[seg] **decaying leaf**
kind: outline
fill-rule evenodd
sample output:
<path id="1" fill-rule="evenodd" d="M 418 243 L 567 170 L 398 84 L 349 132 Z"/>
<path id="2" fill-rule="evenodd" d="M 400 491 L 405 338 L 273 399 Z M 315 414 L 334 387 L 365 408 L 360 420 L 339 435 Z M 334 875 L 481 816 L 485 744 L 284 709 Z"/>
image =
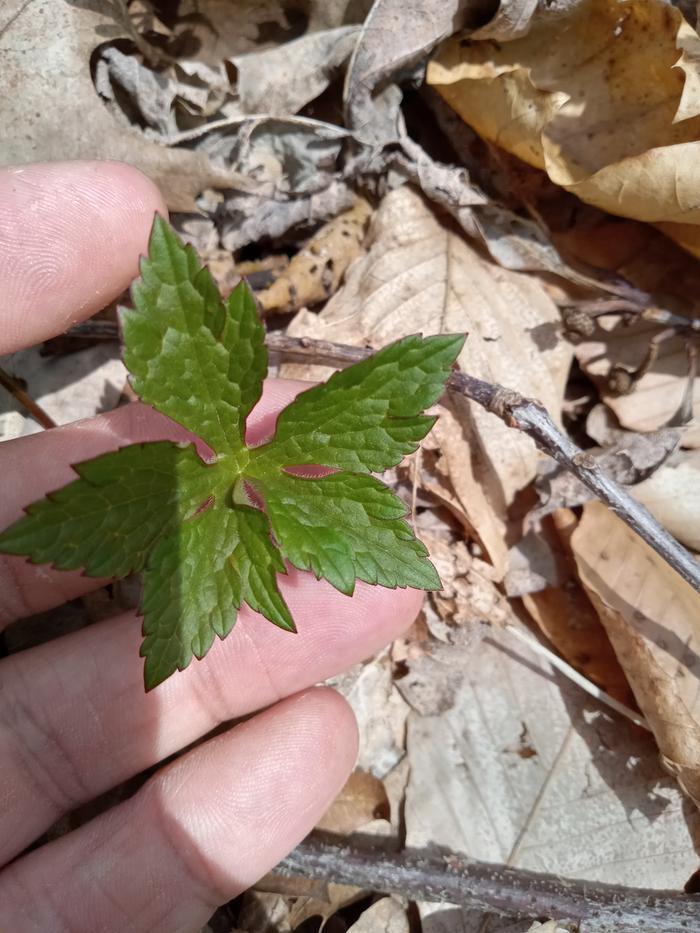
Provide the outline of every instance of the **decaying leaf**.
<path id="1" fill-rule="evenodd" d="M 288 332 L 357 345 L 380 346 L 398 334 L 418 332 L 467 331 L 469 336 L 458 362 L 466 371 L 540 399 L 556 419 L 559 415 L 562 394 L 571 358 L 571 348 L 558 335 L 559 312 L 536 278 L 504 270 L 485 260 L 453 228 L 443 223 L 415 191 L 406 186 L 387 195 L 370 225 L 367 256 L 350 267 L 345 284 L 318 316 L 302 312 L 292 322 Z M 538 455 L 531 439 L 515 432 L 466 399 L 452 399 L 447 407 L 452 417 L 442 419 L 437 434 L 450 482 L 464 513 L 500 574 L 505 568 L 504 520 L 506 508 L 517 492 L 534 478 Z M 285 366 L 284 374 L 318 379 L 318 370 Z"/>
<path id="2" fill-rule="evenodd" d="M 585 506 L 582 520 L 570 540 L 581 580 L 598 612 L 634 692 L 638 704 L 655 735 L 665 765 L 688 795 L 700 804 L 700 655 L 700 595 L 673 570 L 617 517 L 602 504 L 594 502 Z"/>
<path id="3" fill-rule="evenodd" d="M 632 494 L 649 509 L 659 522 L 684 544 L 696 552 L 700 551 L 700 450 L 682 452 L 666 464 L 651 477 L 632 489 Z"/>
<path id="4" fill-rule="evenodd" d="M 267 313 L 285 313 L 326 300 L 336 292 L 349 265 L 362 254 L 362 244 L 371 209 L 367 201 L 361 198 L 351 208 L 322 226 L 303 249 L 293 257 L 288 266 L 269 288 L 257 293 L 256 297 L 263 311 Z"/>
<path id="5" fill-rule="evenodd" d="M 544 10 L 534 18 L 528 35 L 502 44 L 455 35 L 442 46 L 428 70 L 428 80 L 478 133 L 535 166 L 545 169 L 552 181 L 590 203 L 616 214 L 657 223 L 690 251 L 700 251 L 700 208 L 697 203 L 700 104 L 697 60 L 700 40 L 678 9 L 660 0 L 582 0 L 563 9 Z"/>

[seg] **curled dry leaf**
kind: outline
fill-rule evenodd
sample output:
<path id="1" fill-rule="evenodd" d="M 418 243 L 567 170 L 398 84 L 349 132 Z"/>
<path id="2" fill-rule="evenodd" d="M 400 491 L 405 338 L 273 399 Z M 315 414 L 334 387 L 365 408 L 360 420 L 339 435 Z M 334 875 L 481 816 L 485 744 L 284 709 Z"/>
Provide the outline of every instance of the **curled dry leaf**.
<path id="1" fill-rule="evenodd" d="M 528 35 L 503 44 L 454 36 L 442 46 L 428 70 L 428 80 L 479 134 L 535 166 L 546 169 L 550 179 L 590 203 L 619 215 L 657 223 L 687 249 L 700 254 L 700 207 L 696 198 L 700 144 L 700 86 L 698 64 L 700 39 L 677 9 L 661 0 L 583 0 L 562 10 L 543 10 L 534 18 Z"/>
<path id="2" fill-rule="evenodd" d="M 682 788 L 696 803 L 700 803 L 700 595 L 674 571 L 618 518 L 599 502 L 585 505 L 582 519 L 571 540 L 580 578 L 601 618 L 642 711 L 657 740 L 664 765 L 677 779 Z"/>
<path id="3" fill-rule="evenodd" d="M 362 254 L 362 244 L 372 208 L 365 199 L 359 198 L 351 208 L 323 225 L 304 248 L 294 256 L 288 266 L 269 288 L 257 293 L 257 299 L 264 313 L 286 313 L 326 300 L 336 292 L 349 265 Z"/>
<path id="4" fill-rule="evenodd" d="M 700 450 L 682 452 L 652 476 L 632 489 L 633 495 L 649 509 L 657 520 L 685 545 L 696 552 L 700 551 Z"/>
<path id="5" fill-rule="evenodd" d="M 0 10 L 0 33 L 3 37 L 3 76 L 7 86 L 18 90 L 2 95 L 0 102 L 0 122 L 3 127 L 3 163 L 18 164 L 35 161 L 82 159 L 111 159 L 128 161 L 150 175 L 159 186 L 172 209 L 193 210 L 195 195 L 208 185 L 226 187 L 235 183 L 233 174 L 213 165 L 204 153 L 164 147 L 116 121 L 96 94 L 90 74 L 89 62 L 93 51 L 106 37 L 117 38 L 125 33 L 110 14 L 110 4 L 75 4 L 52 0 L 39 5 L 10 0 Z"/>
<path id="6" fill-rule="evenodd" d="M 540 399 L 556 420 L 559 415 L 564 387 L 571 359 L 571 347 L 558 336 L 559 312 L 536 278 L 504 270 L 483 259 L 453 227 L 441 221 L 416 191 L 404 186 L 386 196 L 370 226 L 367 256 L 350 267 L 345 284 L 318 316 L 302 312 L 291 323 L 288 333 L 377 348 L 407 333 L 467 332 L 469 336 L 458 362 L 465 371 Z M 534 443 L 464 398 L 447 401 L 436 429 L 447 475 L 468 523 L 474 528 L 499 575 L 505 571 L 504 527 L 506 510 L 516 494 L 534 478 L 538 456 Z M 283 374 L 317 379 L 318 370 L 295 366 L 284 367 Z"/>

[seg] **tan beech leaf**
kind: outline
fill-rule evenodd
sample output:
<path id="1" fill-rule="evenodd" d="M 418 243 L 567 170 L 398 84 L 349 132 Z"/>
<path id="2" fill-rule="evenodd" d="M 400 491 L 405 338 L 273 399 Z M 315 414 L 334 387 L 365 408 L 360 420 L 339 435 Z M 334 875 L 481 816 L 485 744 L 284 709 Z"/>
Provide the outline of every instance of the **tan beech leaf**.
<path id="1" fill-rule="evenodd" d="M 318 316 L 300 312 L 287 332 L 356 345 L 379 347 L 409 333 L 469 332 L 459 363 L 466 372 L 540 399 L 555 419 L 559 417 L 563 391 L 571 359 L 571 347 L 559 337 L 559 312 L 536 277 L 506 270 L 483 258 L 449 223 L 444 223 L 417 192 L 406 185 L 385 196 L 369 227 L 367 255 L 350 266 L 343 286 Z M 438 436 L 452 486 L 467 518 L 481 540 L 494 566 L 503 574 L 505 567 L 504 521 L 507 508 L 516 494 L 534 478 L 538 454 L 532 441 L 466 399 L 452 398 L 444 405 L 449 414 L 437 423 Z M 318 378 L 318 369 L 284 367 L 283 374 L 304 378 Z"/>
<path id="2" fill-rule="evenodd" d="M 656 738 L 664 765 L 677 779 L 681 787 L 696 803 L 700 804 L 700 614 L 700 595 L 621 521 L 601 503 L 593 502 L 585 505 L 582 519 L 571 540 L 581 580 L 600 616 L 635 695 L 637 702 Z"/>
<path id="3" fill-rule="evenodd" d="M 356 831 L 374 819 L 389 819 L 390 815 L 389 801 L 383 782 L 372 774 L 357 768 L 350 776 L 342 789 L 320 821 L 316 824 L 315 828 L 340 835 L 347 835 Z"/>
<path id="4" fill-rule="evenodd" d="M 542 10 L 533 19 L 528 35 L 500 44 L 488 40 L 464 42 L 460 33 L 443 43 L 428 69 L 428 80 L 475 131 L 533 165 L 545 169 L 551 180 L 588 202 L 615 214 L 655 223 L 690 251 L 700 254 L 700 204 L 698 200 L 700 140 L 700 39 L 677 8 L 660 0 L 583 0 L 563 10 Z"/>
<path id="5" fill-rule="evenodd" d="M 700 552 L 700 449 L 691 451 L 682 451 L 650 477 L 630 490 L 634 497 L 644 504 L 661 523 L 677 538 L 694 551 Z"/>
<path id="6" fill-rule="evenodd" d="M 0 97 L 0 123 L 3 127 L 2 158 L 6 164 L 48 160 L 97 159 L 123 160 L 141 169 L 159 185 L 171 209 L 193 210 L 195 195 L 207 186 L 233 186 L 232 174 L 215 167 L 204 153 L 168 147 L 147 140 L 136 131 L 117 122 L 107 110 L 94 88 L 90 72 L 90 60 L 94 49 L 104 41 L 125 34 L 110 14 L 110 4 L 75 4 L 57 0 L 47 0 L 40 4 L 28 4 L 20 0 L 8 0 L 0 12 L 0 33 L 3 38 L 3 75 L 5 86 L 15 90 Z"/>

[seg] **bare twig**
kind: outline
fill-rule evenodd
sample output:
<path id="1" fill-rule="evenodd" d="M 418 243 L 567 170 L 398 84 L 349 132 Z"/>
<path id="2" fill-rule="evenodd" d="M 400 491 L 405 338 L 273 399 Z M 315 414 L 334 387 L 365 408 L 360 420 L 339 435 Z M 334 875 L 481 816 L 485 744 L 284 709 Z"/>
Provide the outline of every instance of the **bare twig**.
<path id="1" fill-rule="evenodd" d="M 6 389 L 27 412 L 44 428 L 52 428 L 57 425 L 53 420 L 44 410 L 21 386 L 13 377 L 0 367 L 0 386 Z"/>
<path id="2" fill-rule="evenodd" d="M 556 919 L 578 933 L 687 933 L 700 929 L 700 897 L 674 892 L 642 890 L 615 885 L 569 880 L 558 876 L 476 861 L 453 853 L 440 855 L 422 852 L 391 853 L 374 848 L 359 848 L 315 841 L 313 837 L 300 845 L 275 869 L 276 873 L 328 881 L 403 895 L 412 900 L 443 902 L 515 917 Z"/>
<path id="3" fill-rule="evenodd" d="M 661 526 L 646 508 L 604 473 L 594 458 L 577 447 L 555 424 L 542 404 L 535 400 L 525 398 L 514 391 L 461 372 L 454 372 L 448 383 L 448 389 L 467 397 L 498 417 L 508 425 L 530 436 L 541 450 L 565 467 L 626 523 L 700 593 L 700 566 L 688 551 Z M 267 336 L 268 348 L 289 360 L 342 367 L 364 360 L 372 354 L 372 350 L 303 337 L 297 338 L 274 333 Z M 68 334 L 82 337 L 92 333 L 88 322 L 71 329 Z M 107 337 L 106 322 L 99 322 L 101 338 Z M 111 325 L 111 336 L 116 338 L 116 325 Z"/>

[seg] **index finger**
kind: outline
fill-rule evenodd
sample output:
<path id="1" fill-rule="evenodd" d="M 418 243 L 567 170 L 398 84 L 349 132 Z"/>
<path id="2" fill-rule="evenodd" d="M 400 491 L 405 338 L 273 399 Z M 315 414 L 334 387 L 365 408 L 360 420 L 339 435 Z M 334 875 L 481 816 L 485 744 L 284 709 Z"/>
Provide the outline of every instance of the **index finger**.
<path id="1" fill-rule="evenodd" d="M 138 170 L 119 162 L 78 161 L 65 163 L 39 163 L 0 169 L 0 354 L 6 354 L 54 336 L 95 313 L 117 297 L 138 273 L 138 257 L 147 251 L 148 237 L 155 212 L 167 217 L 167 210 L 157 187 Z"/>

